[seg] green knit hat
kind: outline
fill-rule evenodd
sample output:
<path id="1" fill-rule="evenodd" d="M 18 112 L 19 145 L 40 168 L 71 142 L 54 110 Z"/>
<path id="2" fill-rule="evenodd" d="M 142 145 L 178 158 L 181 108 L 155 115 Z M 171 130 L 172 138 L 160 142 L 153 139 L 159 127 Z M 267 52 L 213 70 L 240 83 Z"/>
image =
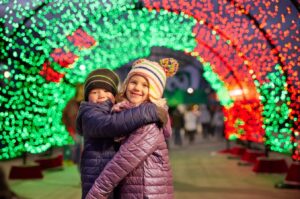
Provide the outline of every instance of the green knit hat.
<path id="1" fill-rule="evenodd" d="M 118 86 L 120 81 L 119 77 L 114 71 L 107 69 L 98 69 L 93 71 L 88 75 L 88 76 L 85 82 L 84 87 L 84 95 L 85 101 L 88 101 L 88 97 L 89 93 L 92 89 L 100 88 L 105 89 L 110 92 L 115 96 L 117 94 Z"/>

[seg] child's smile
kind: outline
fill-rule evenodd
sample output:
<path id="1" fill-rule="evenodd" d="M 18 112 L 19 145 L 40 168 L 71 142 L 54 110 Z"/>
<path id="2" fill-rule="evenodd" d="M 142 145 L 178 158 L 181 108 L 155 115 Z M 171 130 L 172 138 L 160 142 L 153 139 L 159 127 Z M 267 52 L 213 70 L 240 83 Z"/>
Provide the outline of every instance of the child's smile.
<path id="1" fill-rule="evenodd" d="M 127 97 L 130 102 L 136 105 L 138 105 L 148 100 L 149 90 L 149 85 L 147 80 L 142 76 L 138 75 L 135 75 L 131 77 L 128 83 L 126 94 Z"/>

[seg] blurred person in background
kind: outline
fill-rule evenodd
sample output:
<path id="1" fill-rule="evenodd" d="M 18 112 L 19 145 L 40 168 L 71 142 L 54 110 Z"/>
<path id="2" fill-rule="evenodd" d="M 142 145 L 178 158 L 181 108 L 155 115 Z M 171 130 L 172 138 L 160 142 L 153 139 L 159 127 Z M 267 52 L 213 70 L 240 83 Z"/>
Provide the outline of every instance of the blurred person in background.
<path id="1" fill-rule="evenodd" d="M 197 125 L 199 115 L 198 106 L 196 105 L 191 105 L 193 106 L 189 106 L 187 110 L 184 114 L 184 121 L 185 135 L 188 139 L 189 143 L 190 144 L 194 143 L 195 139 L 195 136 L 197 132 Z"/>
<path id="2" fill-rule="evenodd" d="M 211 129 L 211 124 L 210 126 L 211 120 L 211 115 L 208 109 L 207 108 L 206 104 L 204 104 L 202 105 L 201 106 L 199 120 L 200 124 L 201 122 L 202 128 L 202 135 L 204 139 L 208 138 L 209 135 L 212 134 Z"/>
<path id="3" fill-rule="evenodd" d="M 217 107 L 212 119 L 213 130 L 214 134 L 217 139 L 221 139 L 224 138 L 224 116 L 221 106 L 219 106 Z"/>
<path id="4" fill-rule="evenodd" d="M 62 120 L 71 137 L 72 137 L 75 143 L 74 145 L 68 145 L 64 147 L 64 159 L 68 161 L 71 161 L 77 165 L 79 170 L 82 147 L 82 142 L 83 144 L 82 137 L 76 131 L 76 119 L 80 104 L 84 99 L 83 88 L 83 84 L 77 84 L 76 87 L 76 93 L 74 97 L 68 102 L 63 112 Z"/>
<path id="5" fill-rule="evenodd" d="M 184 126 L 184 119 L 183 115 L 179 109 L 178 107 L 174 107 L 172 111 L 171 112 L 171 117 L 172 125 L 174 133 L 174 144 L 178 146 L 182 146 L 181 130 Z"/>

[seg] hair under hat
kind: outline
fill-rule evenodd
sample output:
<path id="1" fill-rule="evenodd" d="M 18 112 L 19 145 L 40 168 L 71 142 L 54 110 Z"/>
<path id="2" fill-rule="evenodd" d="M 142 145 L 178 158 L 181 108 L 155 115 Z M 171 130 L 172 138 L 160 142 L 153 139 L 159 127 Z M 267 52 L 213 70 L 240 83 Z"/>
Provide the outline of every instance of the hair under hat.
<path id="1" fill-rule="evenodd" d="M 105 89 L 110 92 L 115 96 L 117 93 L 118 86 L 120 81 L 119 78 L 119 77 L 116 73 L 111 70 L 107 69 L 98 69 L 93 71 L 88 75 L 88 76 L 85 82 L 84 87 L 84 95 L 85 101 L 88 101 L 88 97 L 89 93 L 92 89 L 100 88 Z"/>
<path id="2" fill-rule="evenodd" d="M 160 63 L 159 63 L 145 59 L 140 59 L 134 62 L 131 69 L 126 78 L 125 83 L 126 85 L 128 81 L 132 76 L 137 75 L 144 76 L 142 77 L 146 78 L 149 83 L 149 98 L 151 102 L 156 102 L 162 98 L 166 83 L 167 77 L 170 77 L 176 74 L 179 65 L 177 61 L 175 59 L 171 58 L 165 58 L 160 60 Z"/>

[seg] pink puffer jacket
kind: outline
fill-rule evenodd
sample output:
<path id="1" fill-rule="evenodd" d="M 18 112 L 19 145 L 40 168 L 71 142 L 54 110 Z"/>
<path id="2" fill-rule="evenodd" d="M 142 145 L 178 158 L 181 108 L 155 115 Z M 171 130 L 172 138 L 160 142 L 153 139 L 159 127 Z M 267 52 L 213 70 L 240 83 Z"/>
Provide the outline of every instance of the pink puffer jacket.
<path id="1" fill-rule="evenodd" d="M 123 199 L 173 199 L 173 184 L 172 175 L 167 146 L 165 139 L 165 137 L 171 135 L 171 127 L 169 121 L 167 125 L 164 129 L 159 129 L 156 124 L 149 124 L 137 130 L 124 140 L 119 150 L 112 159 L 106 166 L 93 185 L 86 198 L 89 199 L 98 199 L 107 198 L 110 192 L 119 184 L 120 192 L 120 198 Z M 116 106 L 118 110 L 131 107 L 128 102 L 122 102 Z"/>

